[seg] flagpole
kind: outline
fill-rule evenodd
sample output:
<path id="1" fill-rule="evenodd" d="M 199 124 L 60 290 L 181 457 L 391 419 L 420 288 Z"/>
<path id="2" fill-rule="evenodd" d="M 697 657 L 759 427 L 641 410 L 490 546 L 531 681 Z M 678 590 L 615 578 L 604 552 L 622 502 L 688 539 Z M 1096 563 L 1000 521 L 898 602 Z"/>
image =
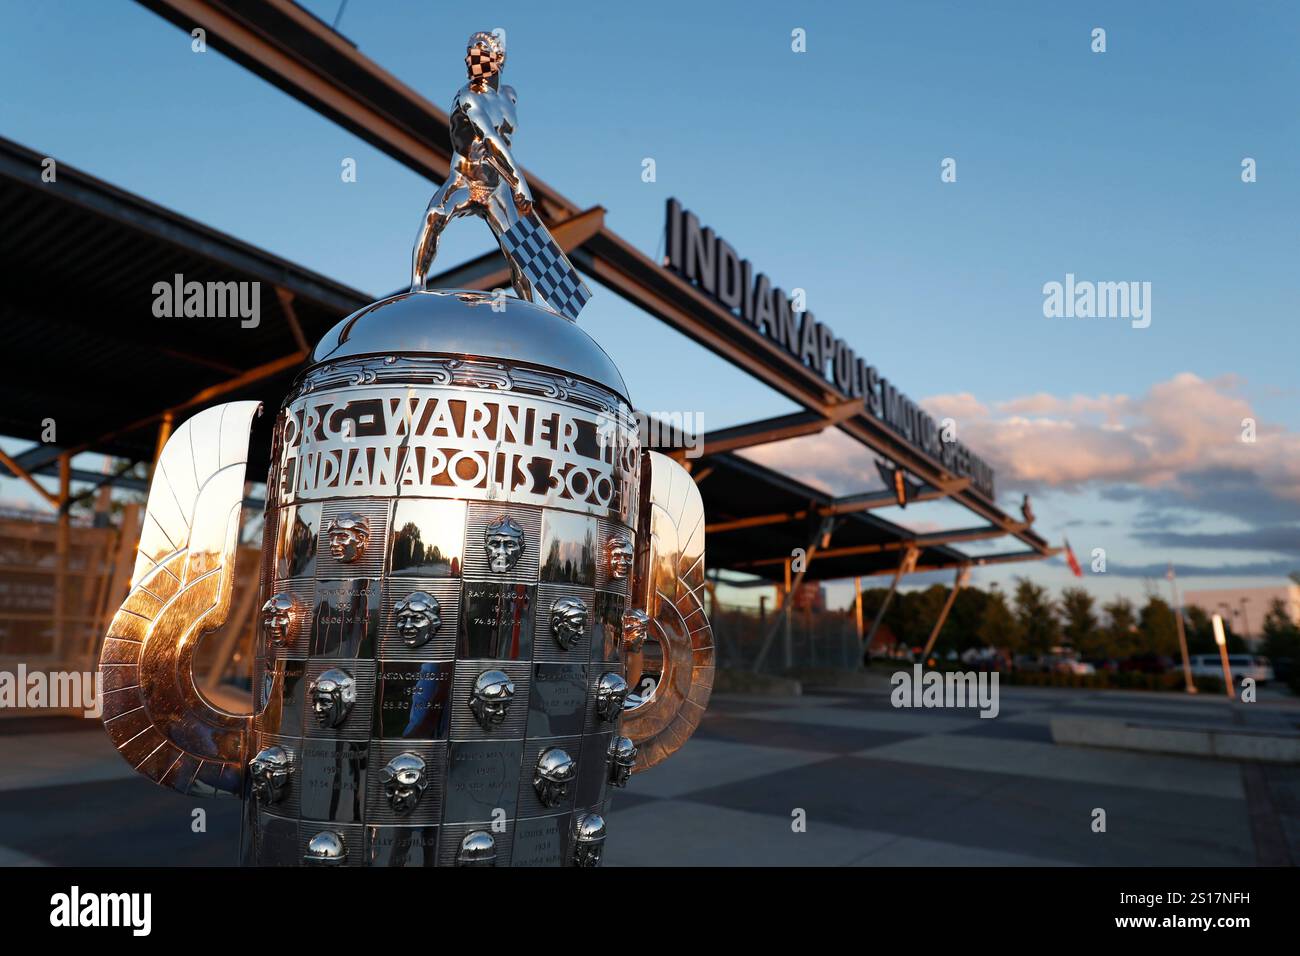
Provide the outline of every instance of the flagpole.
<path id="1" fill-rule="evenodd" d="M 1175 571 L 1171 562 L 1166 575 L 1170 583 L 1173 602 L 1173 611 L 1176 621 L 1185 680 L 1185 691 L 1190 694 L 1196 694 L 1197 690 L 1193 682 L 1191 673 L 1183 618 L 1177 589 Z"/>

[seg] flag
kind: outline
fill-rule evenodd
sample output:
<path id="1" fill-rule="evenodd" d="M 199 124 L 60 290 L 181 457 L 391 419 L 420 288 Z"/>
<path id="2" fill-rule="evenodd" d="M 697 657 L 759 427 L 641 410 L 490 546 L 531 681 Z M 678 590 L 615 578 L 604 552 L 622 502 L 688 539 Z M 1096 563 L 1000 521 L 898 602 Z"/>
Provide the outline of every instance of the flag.
<path id="1" fill-rule="evenodd" d="M 1074 576 L 1081 578 L 1084 576 L 1080 565 L 1068 542 L 1068 539 L 1064 539 L 1064 543 L 1066 554 L 1066 559 L 1069 567 Z"/>
<path id="2" fill-rule="evenodd" d="M 553 310 L 575 321 L 592 294 L 535 212 L 531 212 L 526 216 L 521 218 L 500 237 L 500 245 L 507 258 L 517 265 L 532 284 L 534 289 Z"/>

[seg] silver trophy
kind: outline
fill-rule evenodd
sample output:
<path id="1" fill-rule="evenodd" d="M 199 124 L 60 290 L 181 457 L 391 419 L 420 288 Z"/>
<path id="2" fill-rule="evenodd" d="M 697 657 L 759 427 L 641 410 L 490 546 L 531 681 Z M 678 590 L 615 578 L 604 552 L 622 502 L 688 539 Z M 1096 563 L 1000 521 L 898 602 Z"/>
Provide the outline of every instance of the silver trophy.
<path id="1" fill-rule="evenodd" d="M 198 638 L 224 624 L 230 608 L 250 427 L 259 403 L 237 402 L 205 409 L 177 428 L 161 453 L 152 482 L 130 593 L 111 623 L 101 654 L 105 729 L 125 759 L 147 777 L 189 795 L 238 794 L 244 801 L 242 860 L 252 865 L 597 865 L 603 854 L 611 790 L 675 752 L 694 731 L 708 702 L 713 678 L 712 633 L 702 609 L 704 526 L 701 498 L 688 472 L 664 456 L 642 450 L 625 383 L 610 359 L 573 321 L 590 294 L 538 219 L 510 145 L 516 123 L 513 90 L 498 83 L 505 53 L 492 34 L 474 34 L 466 60 L 470 76 L 452 106 L 453 172 L 429 206 L 415 247 L 412 290 L 371 304 L 342 321 L 324 337 L 278 413 L 267 485 L 260 627 L 255 640 L 253 714 L 227 714 L 195 689 L 191 665 Z M 518 298 L 423 287 L 443 227 L 470 212 L 487 220 L 509 260 Z M 653 690 L 638 695 L 647 640 L 660 646 Z"/>

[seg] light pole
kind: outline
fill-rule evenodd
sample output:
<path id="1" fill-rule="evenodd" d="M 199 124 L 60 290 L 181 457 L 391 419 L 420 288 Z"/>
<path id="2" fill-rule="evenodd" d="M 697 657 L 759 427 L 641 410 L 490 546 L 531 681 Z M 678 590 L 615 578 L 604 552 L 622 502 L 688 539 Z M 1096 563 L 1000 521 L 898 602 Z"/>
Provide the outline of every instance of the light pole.
<path id="1" fill-rule="evenodd" d="M 1170 562 L 1167 573 L 1167 577 L 1170 583 L 1173 602 L 1173 611 L 1176 621 L 1185 682 L 1185 691 L 1190 694 L 1196 694 L 1197 690 L 1193 681 L 1190 666 L 1184 624 L 1176 582 L 1174 567 Z"/>
<path id="2" fill-rule="evenodd" d="M 1234 689 L 1226 647 L 1226 640 L 1222 618 L 1218 613 L 1212 616 L 1212 622 L 1215 641 L 1219 649 L 1224 676 L 1226 693 L 1230 701 L 1235 699 Z"/>

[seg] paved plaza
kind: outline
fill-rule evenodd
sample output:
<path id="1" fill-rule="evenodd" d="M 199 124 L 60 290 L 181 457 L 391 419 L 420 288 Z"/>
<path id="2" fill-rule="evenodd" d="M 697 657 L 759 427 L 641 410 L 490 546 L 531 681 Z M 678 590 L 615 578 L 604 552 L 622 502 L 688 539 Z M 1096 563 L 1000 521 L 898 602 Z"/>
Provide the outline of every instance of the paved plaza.
<path id="1" fill-rule="evenodd" d="M 975 711 L 893 709 L 884 682 L 874 689 L 812 691 L 794 699 L 717 694 L 697 735 L 668 762 L 637 778 L 613 800 L 606 865 L 961 865 L 1277 865 L 1300 861 L 1300 768 L 1060 746 L 1051 741 L 1052 716 L 1081 715 L 1194 725 L 1237 723 L 1300 731 L 1300 708 L 1287 699 L 1233 707 L 1220 699 L 1046 688 L 1002 688 L 999 717 L 981 720 Z M 97 723 L 44 717 L 0 724 L 0 864 L 233 865 L 239 825 L 236 801 L 186 799 L 137 777 L 113 750 Z M 207 832 L 191 831 L 193 808 L 207 809 Z M 1094 810 L 1105 810 L 1106 832 L 1093 832 Z"/>

